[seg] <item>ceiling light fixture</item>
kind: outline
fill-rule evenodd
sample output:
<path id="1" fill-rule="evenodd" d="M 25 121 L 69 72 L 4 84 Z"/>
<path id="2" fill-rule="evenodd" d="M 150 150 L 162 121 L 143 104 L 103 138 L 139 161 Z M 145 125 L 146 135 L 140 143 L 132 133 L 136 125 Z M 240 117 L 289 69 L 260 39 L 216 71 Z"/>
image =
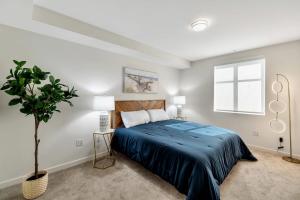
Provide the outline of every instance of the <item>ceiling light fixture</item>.
<path id="1" fill-rule="evenodd" d="M 208 21 L 205 19 L 199 19 L 195 21 L 191 24 L 192 31 L 193 30 L 197 32 L 199 32 L 205 30 L 208 26 Z"/>

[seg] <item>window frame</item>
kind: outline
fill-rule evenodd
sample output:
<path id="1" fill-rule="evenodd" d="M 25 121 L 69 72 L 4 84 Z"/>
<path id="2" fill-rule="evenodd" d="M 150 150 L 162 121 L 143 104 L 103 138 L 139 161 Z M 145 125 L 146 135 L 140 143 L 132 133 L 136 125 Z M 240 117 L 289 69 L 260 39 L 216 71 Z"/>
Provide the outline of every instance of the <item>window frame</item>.
<path id="1" fill-rule="evenodd" d="M 265 58 L 257 58 L 259 59 L 254 59 L 243 61 L 235 62 L 233 63 L 214 66 L 214 103 L 213 108 L 214 112 L 229 113 L 241 114 L 256 115 L 265 115 L 265 82 L 266 78 L 265 69 L 266 64 Z M 244 111 L 238 110 L 238 83 L 241 82 L 254 82 L 256 81 L 260 81 L 261 83 L 261 104 L 262 112 L 254 112 Z M 223 83 L 233 83 L 233 100 L 234 98 L 233 106 L 233 110 L 228 110 L 216 109 L 215 105 L 216 87 L 217 84 L 221 84 Z M 238 80 L 238 68 L 242 66 L 254 64 L 257 64 L 258 62 L 261 66 L 261 77 L 256 79 L 252 79 Z M 216 69 L 221 69 L 223 68 L 233 68 L 233 80 L 231 81 L 215 81 L 215 73 Z"/>

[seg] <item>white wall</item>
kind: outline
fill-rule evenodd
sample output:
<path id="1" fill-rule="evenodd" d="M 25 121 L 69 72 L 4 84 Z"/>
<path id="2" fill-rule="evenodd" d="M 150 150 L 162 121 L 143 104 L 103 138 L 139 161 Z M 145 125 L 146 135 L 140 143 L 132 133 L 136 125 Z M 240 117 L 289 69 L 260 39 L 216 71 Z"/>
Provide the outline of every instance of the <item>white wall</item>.
<path id="1" fill-rule="evenodd" d="M 192 120 L 200 122 L 214 124 L 232 129 L 238 131 L 244 140 L 249 144 L 271 149 L 277 149 L 279 136 L 284 136 L 285 151 L 287 151 L 289 146 L 288 139 L 288 132 L 281 134 L 276 134 L 271 131 L 269 127 L 269 120 L 274 118 L 274 114 L 270 113 L 268 109 L 268 102 L 275 97 L 271 90 L 271 85 L 276 73 L 283 73 L 291 80 L 293 121 L 294 152 L 300 155 L 300 88 L 300 41 L 299 41 L 279 45 L 256 49 L 208 59 L 197 61 L 192 63 L 192 68 L 187 70 L 181 71 L 181 78 L 180 82 L 181 89 L 180 93 L 187 97 L 186 113 Z M 263 57 L 266 59 L 266 116 L 259 116 L 238 114 L 218 113 L 213 112 L 213 100 L 214 87 L 213 70 L 215 65 L 219 65 L 252 58 Z M 254 136 L 252 131 L 258 131 L 260 136 Z M 286 119 L 287 115 L 285 113 L 281 118 Z"/>
<path id="2" fill-rule="evenodd" d="M 0 84 L 2 85 L 10 68 L 14 67 L 13 59 L 30 61 L 27 66 L 35 64 L 46 70 L 50 71 L 68 85 L 74 85 L 79 92 L 80 97 L 74 100 L 75 107 L 71 108 L 65 105 L 61 105 L 62 110 L 62 114 L 56 114 L 50 122 L 46 124 L 41 124 L 40 133 L 41 140 L 40 147 L 40 169 L 47 168 L 83 158 L 92 154 L 92 131 L 96 129 L 98 124 L 98 117 L 96 113 L 92 111 L 91 106 L 94 95 L 114 95 L 117 100 L 130 99 L 156 99 L 165 98 L 168 102 L 171 96 L 177 93 L 178 89 L 179 75 L 179 71 L 175 69 L 157 66 L 127 57 L 109 53 L 95 49 L 64 41 L 47 37 L 5 26 L 0 25 Z M 18 107 L 8 107 L 8 102 L 10 97 L 0 90 L 0 187 L 7 186 L 9 183 L 18 182 L 20 177 L 28 173 L 33 171 L 33 152 L 34 142 L 33 138 L 34 124 L 32 116 L 26 117 L 18 111 Z M 159 73 L 160 81 L 160 89 L 159 94 L 126 94 L 122 93 L 122 68 L 125 66 L 139 68 Z M 84 147 L 75 147 L 74 141 L 79 138 L 84 140 Z"/>

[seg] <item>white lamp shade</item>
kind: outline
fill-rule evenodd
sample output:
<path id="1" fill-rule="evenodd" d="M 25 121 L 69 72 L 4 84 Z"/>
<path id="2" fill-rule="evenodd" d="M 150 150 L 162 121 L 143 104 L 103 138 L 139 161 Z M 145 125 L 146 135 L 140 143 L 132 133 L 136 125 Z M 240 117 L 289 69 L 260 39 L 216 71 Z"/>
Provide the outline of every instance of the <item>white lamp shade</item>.
<path id="1" fill-rule="evenodd" d="M 286 105 L 285 103 L 281 101 L 274 100 L 269 103 L 269 108 L 271 112 L 276 113 L 282 113 L 286 111 Z"/>
<path id="2" fill-rule="evenodd" d="M 272 84 L 272 89 L 273 93 L 276 93 L 274 94 L 282 92 L 283 88 L 283 86 L 281 82 L 279 81 L 274 81 Z"/>
<path id="3" fill-rule="evenodd" d="M 115 110 L 115 103 L 114 96 L 96 96 L 95 95 L 94 100 L 93 106 L 95 110 L 100 111 L 110 111 Z"/>
<path id="4" fill-rule="evenodd" d="M 278 119 L 274 119 L 270 121 L 270 126 L 273 131 L 274 132 L 278 133 L 282 133 L 285 132 L 286 128 L 286 125 L 282 120 Z"/>
<path id="5" fill-rule="evenodd" d="M 173 101 L 174 104 L 177 105 L 184 105 L 186 103 L 186 99 L 185 96 L 174 96 Z"/>

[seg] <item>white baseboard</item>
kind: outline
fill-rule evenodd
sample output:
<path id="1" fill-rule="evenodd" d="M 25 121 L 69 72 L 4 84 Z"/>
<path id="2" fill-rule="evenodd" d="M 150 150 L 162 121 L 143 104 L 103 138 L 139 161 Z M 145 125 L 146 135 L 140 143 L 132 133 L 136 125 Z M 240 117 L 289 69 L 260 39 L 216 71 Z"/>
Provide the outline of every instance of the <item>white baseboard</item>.
<path id="1" fill-rule="evenodd" d="M 263 147 L 255 145 L 249 144 L 246 145 L 249 146 L 251 148 L 267 152 L 277 155 L 284 156 L 289 156 L 289 152 L 283 151 L 278 151 L 274 149 Z M 293 157 L 299 159 L 300 159 L 300 155 L 296 154 L 293 154 Z"/>
<path id="2" fill-rule="evenodd" d="M 90 155 L 76 160 L 70 161 L 57 165 L 44 169 L 48 171 L 48 173 L 53 173 L 59 171 L 75 166 L 92 160 L 93 158 L 94 160 L 94 155 Z M 28 177 L 28 174 L 22 176 L 10 179 L 3 181 L 0 182 L 0 189 L 2 189 L 18 184 L 22 183 L 25 178 Z M 97 154 L 97 157 L 101 157 L 107 155 L 107 152 L 104 152 Z"/>

